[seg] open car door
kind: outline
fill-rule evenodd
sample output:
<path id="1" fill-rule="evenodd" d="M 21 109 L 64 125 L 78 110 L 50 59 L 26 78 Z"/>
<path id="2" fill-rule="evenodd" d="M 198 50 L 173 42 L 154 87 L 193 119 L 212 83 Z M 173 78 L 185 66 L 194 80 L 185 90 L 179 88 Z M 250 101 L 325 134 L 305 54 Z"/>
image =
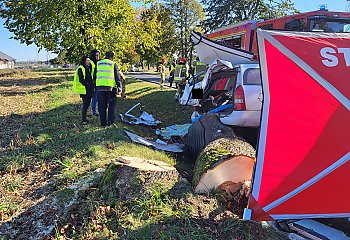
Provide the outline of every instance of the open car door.
<path id="1" fill-rule="evenodd" d="M 264 98 L 256 166 L 253 181 L 252 193 L 244 217 L 255 221 L 310 218 L 325 218 L 350 217 L 350 190 L 349 186 L 350 172 L 350 44 L 350 33 L 307 33 L 268 31 L 258 29 L 259 54 L 262 77 Z"/>

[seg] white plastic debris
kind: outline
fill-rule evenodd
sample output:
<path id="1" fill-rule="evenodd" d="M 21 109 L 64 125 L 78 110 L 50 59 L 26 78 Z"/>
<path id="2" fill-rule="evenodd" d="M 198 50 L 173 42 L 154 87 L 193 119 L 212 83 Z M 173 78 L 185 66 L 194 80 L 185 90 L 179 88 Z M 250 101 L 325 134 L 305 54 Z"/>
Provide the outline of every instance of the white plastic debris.
<path id="1" fill-rule="evenodd" d="M 129 124 L 136 125 L 142 124 L 150 126 L 156 126 L 162 122 L 160 121 L 155 119 L 152 114 L 150 114 L 142 110 L 142 107 L 140 103 L 138 103 L 135 105 L 127 111 L 124 115 L 120 114 L 120 117 L 122 121 Z M 139 107 L 140 116 L 138 117 L 135 116 L 130 113 L 137 107 Z"/>
<path id="2" fill-rule="evenodd" d="M 161 150 L 170 152 L 179 153 L 183 152 L 182 145 L 174 143 L 175 144 L 169 144 L 159 143 L 152 141 L 146 139 L 137 135 L 132 133 L 125 130 L 126 133 L 130 139 L 134 142 L 141 144 Z"/>
<path id="3" fill-rule="evenodd" d="M 171 139 L 172 136 L 180 137 L 184 137 L 188 132 L 189 127 L 193 124 L 188 123 L 186 124 L 177 124 L 165 127 L 165 128 L 158 129 L 156 130 L 156 134 L 161 136 L 165 139 Z"/>

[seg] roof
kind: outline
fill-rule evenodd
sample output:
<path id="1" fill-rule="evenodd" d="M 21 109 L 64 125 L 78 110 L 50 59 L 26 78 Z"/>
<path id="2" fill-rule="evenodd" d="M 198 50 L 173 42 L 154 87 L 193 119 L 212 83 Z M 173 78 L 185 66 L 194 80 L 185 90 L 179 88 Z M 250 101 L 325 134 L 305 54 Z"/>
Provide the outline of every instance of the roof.
<path id="1" fill-rule="evenodd" d="M 251 24 L 255 24 L 259 21 L 257 20 L 246 20 L 236 23 L 221 27 L 221 28 L 216 29 L 209 34 L 211 34 L 216 32 L 221 31 L 232 28 L 240 26 L 251 23 Z"/>
<path id="2" fill-rule="evenodd" d="M 0 59 L 2 59 L 10 61 L 15 61 L 16 59 L 0 51 Z"/>

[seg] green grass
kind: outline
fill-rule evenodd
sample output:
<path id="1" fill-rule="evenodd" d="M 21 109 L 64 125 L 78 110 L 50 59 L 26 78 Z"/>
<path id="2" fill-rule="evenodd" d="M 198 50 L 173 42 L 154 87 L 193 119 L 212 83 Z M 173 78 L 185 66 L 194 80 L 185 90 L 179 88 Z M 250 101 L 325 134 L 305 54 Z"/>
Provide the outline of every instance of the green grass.
<path id="1" fill-rule="evenodd" d="M 3 188 L 4 189 L 9 192 L 15 192 L 17 190 L 21 189 L 23 182 L 23 178 L 21 177 L 16 176 L 14 177 L 10 175 L 9 174 L 6 178 L 1 181 L 1 185 Z"/>
<path id="2" fill-rule="evenodd" d="M 21 209 L 21 205 L 20 203 L 8 198 L 4 197 L 0 199 L 0 218 L 1 220 L 5 220 L 12 216 L 14 214 L 19 210 Z"/>
<path id="3" fill-rule="evenodd" d="M 170 194 L 166 188 L 160 184 L 156 184 L 153 189 L 150 189 L 150 195 L 133 199 L 129 201 L 118 202 L 113 206 L 97 207 L 95 210 L 90 224 L 86 223 L 86 228 L 74 237 L 81 239 L 85 239 L 87 235 L 94 238 L 111 239 L 119 238 L 124 239 L 211 239 L 211 235 L 202 231 L 197 225 L 193 224 L 191 219 L 192 205 L 180 204 L 179 199 Z M 108 207 L 109 211 L 104 211 Z"/>
<path id="4" fill-rule="evenodd" d="M 21 187 L 25 188 L 31 181 L 26 179 L 26 172 L 32 171 L 34 166 L 39 172 L 43 169 L 50 171 L 53 167 L 56 172 L 54 176 L 58 184 L 68 184 L 88 174 L 98 168 L 107 166 L 112 160 L 121 155 L 138 157 L 163 161 L 174 165 L 176 160 L 173 155 L 151 149 L 145 146 L 132 143 L 124 133 L 124 129 L 149 138 L 156 138 L 155 130 L 147 126 L 133 126 L 118 122 L 114 125 L 106 128 L 99 128 L 99 119 L 90 115 L 90 108 L 88 114 L 90 124 L 86 126 L 81 126 L 81 100 L 79 96 L 71 91 L 72 71 L 58 70 L 29 72 L 28 80 L 14 76 L 11 80 L 15 85 L 18 80 L 22 89 L 34 88 L 38 90 L 27 93 L 24 102 L 18 102 L 18 115 L 0 116 L 0 123 L 2 119 L 18 123 L 11 128 L 1 128 L 0 135 L 8 137 L 8 142 L 2 143 L 0 163 L 0 169 L 5 173 L 11 171 L 15 173 L 0 186 L 0 193 L 8 194 Z M 128 98 L 124 101 L 117 100 L 117 114 L 124 113 L 132 106 L 138 102 L 145 106 L 145 110 L 153 115 L 162 122 L 162 126 L 189 121 L 190 109 L 180 107 L 173 100 L 174 91 L 160 90 L 158 85 L 132 79 L 127 79 L 127 92 Z M 13 207 L 9 202 L 3 203 L 0 210 L 13 213 L 21 209 Z M 10 134 L 19 127 L 17 134 Z M 187 116 L 182 112 L 188 112 Z M 25 179 L 22 183 L 19 179 Z"/>
<path id="5" fill-rule="evenodd" d="M 57 162 L 68 161 L 67 158 L 78 167 L 76 157 L 83 163 L 89 162 L 93 163 L 94 159 L 99 161 L 103 159 L 107 162 L 118 155 L 133 155 L 141 157 L 146 157 L 171 162 L 169 155 L 134 144 L 129 143 L 123 132 L 123 128 L 133 131 L 139 134 L 145 133 L 149 137 L 155 137 L 153 128 L 142 126 L 130 126 L 119 122 L 114 126 L 103 129 L 99 128 L 98 118 L 94 118 L 89 116 L 91 124 L 86 127 L 80 126 L 80 99 L 70 91 L 71 86 L 69 82 L 64 82 L 52 89 L 48 93 L 48 99 L 46 108 L 46 112 L 36 115 L 21 132 L 22 142 L 29 133 L 32 137 L 33 143 L 12 151 L 8 151 L 1 164 L 6 169 L 14 162 L 19 162 L 26 163 L 30 159 L 35 158 L 35 162 L 45 162 L 50 161 Z M 179 117 L 181 109 L 174 103 L 172 109 L 167 109 L 169 105 L 173 91 L 159 91 L 157 85 L 141 82 L 131 81 L 130 88 L 127 85 L 128 91 L 133 92 L 135 88 L 143 89 L 136 94 L 130 93 L 126 101 L 118 101 L 117 113 L 124 113 L 137 102 L 142 102 L 145 106 L 145 110 L 153 114 L 157 119 L 161 119 L 163 126 L 174 124 L 179 120 L 186 122 L 187 118 L 180 119 L 172 115 L 177 114 Z M 165 108 L 164 111 L 158 111 L 160 106 Z M 66 170 L 68 166 L 62 165 Z M 27 164 L 33 164 L 30 160 Z"/>
<path id="6" fill-rule="evenodd" d="M 163 161 L 175 166 L 186 177 L 192 174 L 192 166 L 183 161 L 179 161 L 174 155 L 131 142 L 123 130 L 128 130 L 146 138 L 155 139 L 155 129 L 148 126 L 128 125 L 119 121 L 113 125 L 105 128 L 99 128 L 99 119 L 88 114 L 89 125 L 81 126 L 81 98 L 70 90 L 74 71 L 60 70 L 30 72 L 27 78 L 14 75 L 9 81 L 8 88 L 0 86 L 4 96 L 0 95 L 4 101 L 8 103 L 0 114 L 0 120 L 4 127 L 0 129 L 0 167 L 1 173 L 0 196 L 0 219 L 4 221 L 26 210 L 41 198 L 54 194 L 63 200 L 72 193 L 66 186 L 100 168 L 106 168 L 117 156 L 128 156 Z M 130 200 L 118 201 L 114 199 L 104 199 L 98 189 L 91 188 L 79 196 L 80 202 L 76 203 L 77 220 L 73 222 L 71 218 L 61 219 L 52 235 L 52 239 L 198 239 L 260 239 L 273 239 L 256 232 L 257 226 L 234 219 L 220 223 L 201 215 L 214 214 L 218 206 L 216 199 L 202 198 L 192 194 L 190 185 L 176 192 L 174 187 L 159 183 L 148 189 L 148 193 Z M 118 97 L 116 114 L 123 114 L 137 103 L 141 103 L 146 111 L 162 122 L 161 127 L 189 122 L 192 108 L 181 106 L 173 100 L 175 90 L 166 88 L 160 89 L 158 85 L 127 78 L 127 98 L 123 102 Z M 15 110 L 5 108 L 12 108 L 15 102 L 16 106 Z"/>

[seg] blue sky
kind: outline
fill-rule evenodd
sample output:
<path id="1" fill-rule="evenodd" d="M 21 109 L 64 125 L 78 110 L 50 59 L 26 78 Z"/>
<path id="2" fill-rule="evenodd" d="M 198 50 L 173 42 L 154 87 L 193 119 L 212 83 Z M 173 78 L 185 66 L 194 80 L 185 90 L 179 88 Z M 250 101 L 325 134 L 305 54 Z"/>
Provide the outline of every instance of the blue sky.
<path id="1" fill-rule="evenodd" d="M 20 44 L 20 42 L 9 38 L 13 36 L 8 30 L 4 28 L 4 19 L 0 19 L 0 51 L 1 51 L 17 59 L 17 61 L 38 60 L 46 60 L 47 57 L 52 58 L 57 55 L 50 53 L 49 54 L 45 51 L 38 52 L 38 48 L 34 45 L 30 45 L 28 46 L 24 44 Z M 318 9 L 320 4 L 326 4 L 330 11 L 345 11 L 346 6 L 348 2 L 345 0 L 292 0 L 295 4 L 296 8 L 303 12 L 313 11 Z"/>

